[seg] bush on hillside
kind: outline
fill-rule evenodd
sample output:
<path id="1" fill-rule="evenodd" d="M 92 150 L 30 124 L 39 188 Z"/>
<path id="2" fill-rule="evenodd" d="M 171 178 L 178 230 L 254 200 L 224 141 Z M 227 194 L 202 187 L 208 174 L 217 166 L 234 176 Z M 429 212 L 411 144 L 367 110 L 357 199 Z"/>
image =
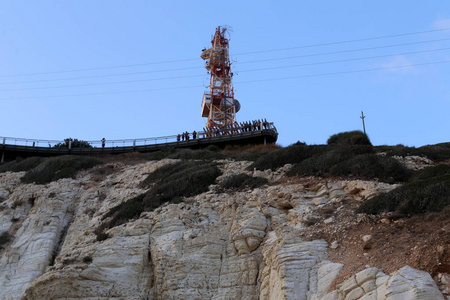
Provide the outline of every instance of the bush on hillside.
<path id="1" fill-rule="evenodd" d="M 424 180 L 444 175 L 450 175 L 450 165 L 444 164 L 440 164 L 440 165 L 429 167 L 419 170 L 415 172 L 414 173 L 410 180 L 412 182 L 422 180 Z"/>
<path id="2" fill-rule="evenodd" d="M 445 208 L 450 206 L 450 165 L 443 164 L 438 166 L 429 167 L 416 171 L 410 179 L 408 183 L 390 192 L 381 194 L 366 201 L 357 211 L 372 214 L 377 214 L 383 212 L 397 212 L 406 215 L 411 215 L 429 212 L 438 212 Z"/>
<path id="3" fill-rule="evenodd" d="M 193 160 L 212 160 L 223 159 L 224 155 L 216 151 L 206 150 L 201 149 L 197 150 L 187 149 L 179 149 L 172 154 L 167 157 L 168 158 L 174 159 Z"/>
<path id="4" fill-rule="evenodd" d="M 31 157 L 24 159 L 23 159 L 19 157 L 12 161 L 0 165 L 0 173 L 8 172 L 9 171 L 14 172 L 27 171 L 35 167 L 41 163 L 44 159 L 45 158 L 39 157 Z"/>
<path id="5" fill-rule="evenodd" d="M 359 154 L 369 153 L 373 153 L 373 148 L 370 146 L 338 146 L 334 147 L 329 147 L 330 150 L 322 153 L 317 154 L 298 163 L 293 166 L 287 173 L 288 176 L 300 176 L 311 175 L 322 176 L 330 173 L 330 169 L 335 165 L 339 163 L 350 159 Z"/>
<path id="6" fill-rule="evenodd" d="M 269 169 L 274 170 L 287 164 L 292 164 L 300 162 L 314 155 L 322 153 L 327 150 L 327 145 L 307 145 L 298 143 L 293 145 L 283 148 L 278 149 L 274 151 L 266 153 L 255 161 L 248 169 L 251 170 L 255 168 L 259 170 L 264 170 Z"/>
<path id="7" fill-rule="evenodd" d="M 357 210 L 358 213 L 377 214 L 384 212 L 396 212 L 408 216 L 430 212 L 438 212 L 450 206 L 450 174 L 439 175 L 422 179 L 414 180 L 392 191 L 378 195 L 364 202 Z"/>
<path id="8" fill-rule="evenodd" d="M 280 148 L 280 146 L 271 144 L 269 145 L 227 145 L 223 151 L 217 145 L 209 145 L 208 147 L 201 149 L 165 149 L 153 152 L 143 154 L 143 157 L 149 160 L 160 160 L 165 158 L 189 160 L 189 159 L 200 160 L 209 160 L 230 159 L 242 161 L 254 161 L 268 152 L 270 152 Z"/>
<path id="9" fill-rule="evenodd" d="M 268 144 L 266 145 L 261 144 L 257 145 L 227 145 L 222 152 L 225 157 L 231 159 L 238 161 L 255 161 L 269 152 L 272 152 L 283 147 L 275 144 Z"/>
<path id="10" fill-rule="evenodd" d="M 3 244 L 4 245 L 10 241 L 11 241 L 12 237 L 9 232 L 4 232 L 0 234 L 0 248 L 3 248 Z"/>
<path id="11" fill-rule="evenodd" d="M 28 171 L 20 180 L 24 183 L 28 183 L 45 184 L 63 178 L 75 178 L 77 171 L 88 169 L 102 163 L 100 160 L 90 157 L 82 156 L 59 156 L 55 157 L 47 158 L 34 168 Z"/>
<path id="12" fill-rule="evenodd" d="M 219 152 L 221 150 L 220 147 L 219 147 L 216 145 L 210 145 L 208 146 L 203 150 L 205 150 L 215 152 Z"/>
<path id="13" fill-rule="evenodd" d="M 429 145 L 423 146 L 418 148 L 412 147 L 408 147 L 400 144 L 395 146 L 377 146 L 376 149 L 379 152 L 385 152 L 389 156 L 403 156 L 401 157 L 410 156 L 419 156 L 426 157 L 431 160 L 436 161 L 442 161 L 450 159 L 450 143 L 439 143 L 441 144 Z"/>
<path id="14" fill-rule="evenodd" d="M 450 143 L 439 143 L 441 144 L 429 145 L 423 146 L 418 148 L 419 153 L 420 156 L 424 156 L 434 161 L 441 161 L 445 160 L 450 159 Z"/>
<path id="15" fill-rule="evenodd" d="M 71 143 L 71 148 L 92 148 L 92 146 L 89 142 L 81 140 L 69 138 L 67 138 L 63 140 L 65 141 L 54 145 L 53 147 L 58 148 L 68 148 L 69 146 L 70 141 Z"/>
<path id="16" fill-rule="evenodd" d="M 335 145 L 333 144 L 342 145 L 372 145 L 367 135 L 362 132 L 358 130 L 354 131 L 344 132 L 336 134 L 335 134 L 330 137 L 327 142 L 328 145 Z"/>
<path id="17" fill-rule="evenodd" d="M 130 219 L 137 217 L 144 211 L 151 211 L 163 204 L 167 202 L 177 202 L 181 201 L 182 197 L 190 197 L 204 192 L 208 190 L 209 185 L 213 184 L 221 172 L 215 163 L 192 161 L 182 161 L 174 164 L 166 165 L 158 169 L 149 175 L 141 184 L 142 187 L 152 186 L 147 192 L 139 195 L 128 200 L 111 209 L 108 213 L 104 215 L 103 219 L 111 218 L 107 227 L 111 228 L 117 226 L 126 222 Z"/>
<path id="18" fill-rule="evenodd" d="M 160 160 L 165 158 L 189 160 L 189 159 L 196 160 L 211 160 L 222 159 L 225 157 L 215 149 L 212 145 L 204 149 L 195 150 L 189 149 L 166 149 L 148 153 L 144 154 L 144 157 L 149 160 Z"/>
<path id="19" fill-rule="evenodd" d="M 244 173 L 240 173 L 242 174 L 233 175 L 226 177 L 223 181 L 219 183 L 219 186 L 223 188 L 224 189 L 241 189 L 248 188 L 253 189 L 268 183 L 268 179 L 261 177 L 253 177 L 248 175 Z"/>
<path id="20" fill-rule="evenodd" d="M 376 178 L 382 181 L 389 182 L 403 182 L 408 180 L 412 172 L 395 159 L 390 157 L 385 157 L 378 155 L 368 153 L 370 154 L 363 154 L 357 155 L 349 159 L 336 164 L 329 169 L 330 174 L 344 176 L 352 176 L 361 177 L 365 179 L 372 179 Z"/>
<path id="21" fill-rule="evenodd" d="M 175 148 L 167 148 L 169 149 L 164 149 L 143 154 L 143 157 L 148 160 L 161 160 L 168 157 L 170 155 L 176 151 Z"/>

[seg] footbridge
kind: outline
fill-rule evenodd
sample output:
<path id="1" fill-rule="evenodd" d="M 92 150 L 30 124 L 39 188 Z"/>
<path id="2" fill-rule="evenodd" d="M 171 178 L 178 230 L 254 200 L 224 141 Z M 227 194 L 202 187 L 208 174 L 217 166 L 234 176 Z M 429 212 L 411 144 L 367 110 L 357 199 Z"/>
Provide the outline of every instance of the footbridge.
<path id="1" fill-rule="evenodd" d="M 215 145 L 222 148 L 228 145 L 263 144 L 276 142 L 278 133 L 273 123 L 269 123 L 263 129 L 263 125 L 256 130 L 240 128 L 235 128 L 211 132 L 199 131 L 194 139 L 192 133 L 189 134 L 189 139 L 181 139 L 179 135 L 175 135 L 159 137 L 133 139 L 84 141 L 76 146 L 70 141 L 52 140 L 0 137 L 0 148 L 1 162 L 19 157 L 42 156 L 71 155 L 91 155 L 114 154 L 120 154 L 132 152 L 148 152 L 173 148 L 186 148 L 197 149 L 204 148 L 210 145 Z"/>

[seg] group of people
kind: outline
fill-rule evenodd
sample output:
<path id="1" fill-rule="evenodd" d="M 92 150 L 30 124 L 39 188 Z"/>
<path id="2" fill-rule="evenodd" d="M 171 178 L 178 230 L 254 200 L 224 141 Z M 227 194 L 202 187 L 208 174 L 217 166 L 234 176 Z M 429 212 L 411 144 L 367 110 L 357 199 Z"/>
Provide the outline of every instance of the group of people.
<path id="1" fill-rule="evenodd" d="M 263 128 L 266 129 L 269 127 L 269 124 L 266 119 L 262 120 L 255 120 L 241 123 L 239 129 L 240 127 L 241 132 L 256 131 L 262 130 Z"/>
<path id="2" fill-rule="evenodd" d="M 243 133 L 243 132 L 258 131 L 263 129 L 267 129 L 269 126 L 269 122 L 265 119 L 263 120 L 257 120 L 249 121 L 238 123 L 236 122 L 230 126 L 222 127 L 217 126 L 204 129 L 206 137 L 225 135 Z"/>
<path id="3" fill-rule="evenodd" d="M 190 139 L 190 133 L 186 131 L 186 132 L 181 133 L 183 134 L 178 134 L 177 137 L 177 142 L 182 141 L 189 141 Z M 194 140 L 197 139 L 198 135 L 197 137 L 197 132 L 194 130 L 192 133 L 192 137 Z"/>
<path id="4" fill-rule="evenodd" d="M 260 119 L 261 120 L 257 120 L 242 122 L 241 123 L 235 122 L 229 126 L 216 126 L 205 128 L 203 128 L 203 137 L 208 137 L 221 136 L 241 133 L 253 131 L 258 131 L 264 129 L 269 129 L 269 123 L 265 118 L 264 120 Z M 190 141 L 190 133 L 187 131 L 177 135 L 177 142 L 184 141 Z M 195 131 L 192 132 L 192 137 L 194 140 L 200 138 L 200 134 Z"/>

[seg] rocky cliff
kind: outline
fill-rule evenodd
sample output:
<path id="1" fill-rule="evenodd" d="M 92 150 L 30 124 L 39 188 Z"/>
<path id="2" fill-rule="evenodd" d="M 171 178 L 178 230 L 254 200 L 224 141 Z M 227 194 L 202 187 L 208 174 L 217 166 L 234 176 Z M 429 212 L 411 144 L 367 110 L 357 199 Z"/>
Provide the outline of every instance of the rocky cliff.
<path id="1" fill-rule="evenodd" d="M 449 299 L 449 274 L 441 273 L 434 280 L 429 273 L 405 265 L 388 274 L 371 260 L 354 274 L 342 275 L 346 265 L 342 261 L 330 261 L 330 250 L 340 249 L 341 241 L 327 239 L 313 233 L 311 223 L 326 228 L 339 228 L 338 221 L 333 218 L 334 210 L 324 217 L 318 212 L 329 205 L 337 212 L 344 210 L 346 205 L 392 189 L 397 186 L 373 181 L 307 178 L 288 180 L 283 175 L 288 166 L 275 171 L 245 171 L 250 162 L 222 161 L 220 167 L 223 172 L 218 181 L 232 174 L 244 173 L 267 178 L 270 184 L 254 189 L 223 191 L 212 185 L 207 192 L 188 198 L 177 204 L 166 204 L 118 226 L 107 228 L 102 239 L 96 232 L 111 209 L 145 191 L 140 184 L 149 173 L 175 160 L 165 159 L 132 165 L 110 163 L 113 173 L 103 178 L 96 177 L 89 171 L 80 172 L 76 179 L 62 179 L 45 185 L 23 184 L 20 179 L 24 172 L 0 174 L 0 230 L 1 237 L 0 264 L 0 299 L 260 299 L 301 299 L 320 300 L 343 299 Z"/>

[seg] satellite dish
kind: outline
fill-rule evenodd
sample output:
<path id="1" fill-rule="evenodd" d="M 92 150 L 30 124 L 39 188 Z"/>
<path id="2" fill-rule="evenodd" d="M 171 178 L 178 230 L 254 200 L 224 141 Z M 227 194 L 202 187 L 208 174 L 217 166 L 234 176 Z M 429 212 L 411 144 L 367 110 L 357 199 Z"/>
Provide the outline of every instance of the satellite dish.
<path id="1" fill-rule="evenodd" d="M 241 106 L 240 102 L 236 99 L 234 100 L 235 102 L 235 111 L 236 113 L 240 110 Z"/>

